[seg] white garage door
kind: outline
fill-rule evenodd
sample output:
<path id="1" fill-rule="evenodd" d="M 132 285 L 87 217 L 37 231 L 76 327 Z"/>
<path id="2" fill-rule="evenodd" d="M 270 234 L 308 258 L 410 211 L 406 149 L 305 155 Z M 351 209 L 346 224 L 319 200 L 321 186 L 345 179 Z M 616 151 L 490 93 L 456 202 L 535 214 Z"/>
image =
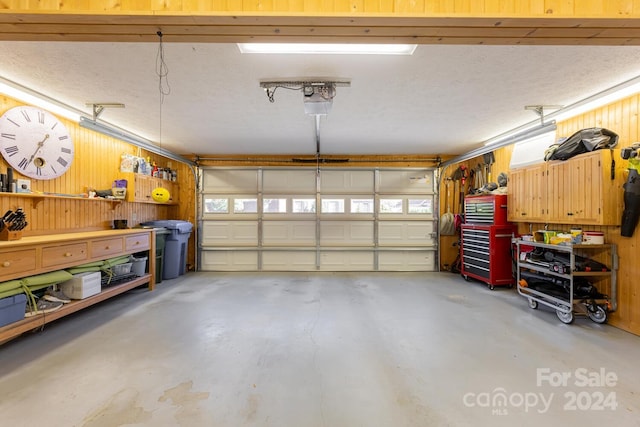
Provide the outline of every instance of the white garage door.
<path id="1" fill-rule="evenodd" d="M 321 169 L 319 174 L 315 168 L 247 168 L 243 169 L 205 168 L 202 173 L 200 211 L 199 267 L 204 271 L 432 271 L 436 269 L 435 191 L 433 169 Z"/>

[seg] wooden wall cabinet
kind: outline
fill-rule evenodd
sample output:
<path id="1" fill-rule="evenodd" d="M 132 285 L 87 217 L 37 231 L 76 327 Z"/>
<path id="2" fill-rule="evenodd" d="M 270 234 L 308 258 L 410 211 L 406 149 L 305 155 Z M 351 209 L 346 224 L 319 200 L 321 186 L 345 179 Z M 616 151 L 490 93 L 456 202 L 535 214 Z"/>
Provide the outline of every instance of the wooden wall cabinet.
<path id="1" fill-rule="evenodd" d="M 624 177 L 618 150 L 600 150 L 576 156 L 566 161 L 553 161 L 510 170 L 508 190 L 509 200 L 508 220 L 515 222 L 539 222 L 565 224 L 604 225 L 619 225 L 623 208 L 623 189 Z M 612 160 L 617 156 L 619 160 L 614 165 L 614 179 L 611 179 Z"/>
<path id="2" fill-rule="evenodd" d="M 126 200 L 132 202 L 146 203 L 165 204 L 174 205 L 178 204 L 179 196 L 179 185 L 175 182 L 166 180 L 146 175 L 131 173 L 126 173 L 123 177 L 123 179 L 127 179 L 128 185 L 127 187 Z M 152 195 L 152 191 L 158 187 L 162 187 L 167 189 L 170 194 L 170 200 L 166 203 L 160 203 L 153 200 Z"/>
<path id="3" fill-rule="evenodd" d="M 508 192 L 509 198 L 507 212 L 508 220 L 512 222 L 518 221 L 533 222 L 544 221 L 546 208 L 544 198 L 546 191 L 546 164 L 540 164 L 525 168 L 515 169 L 510 171 L 509 178 Z"/>

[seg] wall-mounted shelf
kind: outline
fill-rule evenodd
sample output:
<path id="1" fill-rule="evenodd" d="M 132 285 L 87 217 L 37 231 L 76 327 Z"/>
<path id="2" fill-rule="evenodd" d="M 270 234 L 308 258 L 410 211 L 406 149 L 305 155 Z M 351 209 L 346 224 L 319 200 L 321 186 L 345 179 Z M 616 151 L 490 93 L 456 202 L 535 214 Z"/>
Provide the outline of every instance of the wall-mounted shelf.
<path id="1" fill-rule="evenodd" d="M 134 173 L 122 173 L 121 178 L 127 180 L 127 185 L 126 201 L 133 202 L 154 204 L 167 205 L 177 205 L 179 200 L 179 186 L 177 182 L 167 180 L 160 178 Z M 152 191 L 159 186 L 167 189 L 170 195 L 170 199 L 165 203 L 156 202 L 152 197 Z"/>
<path id="2" fill-rule="evenodd" d="M 91 198 L 80 196 L 58 194 L 36 193 L 22 193 L 4 192 L 0 192 L 0 197 L 13 197 L 33 200 L 35 209 L 44 199 L 55 199 L 74 200 L 98 202 L 104 202 L 111 203 L 114 207 L 124 201 L 123 199 L 119 199 L 99 198 L 100 197 Z"/>

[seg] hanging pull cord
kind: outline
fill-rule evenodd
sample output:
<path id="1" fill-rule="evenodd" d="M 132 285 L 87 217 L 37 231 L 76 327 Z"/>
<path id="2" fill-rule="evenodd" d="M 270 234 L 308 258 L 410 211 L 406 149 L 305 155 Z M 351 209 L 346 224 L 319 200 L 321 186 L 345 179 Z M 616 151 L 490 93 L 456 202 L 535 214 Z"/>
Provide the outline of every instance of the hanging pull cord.
<path id="1" fill-rule="evenodd" d="M 161 31 L 156 31 L 159 38 L 159 43 L 156 60 L 156 73 L 159 79 L 158 86 L 160 99 L 159 108 L 159 143 L 161 149 L 162 147 L 162 108 L 165 96 L 169 95 L 171 91 L 170 85 L 168 79 L 168 75 L 169 71 L 164 56 L 163 35 Z"/>
<path id="2" fill-rule="evenodd" d="M 169 95 L 171 91 L 170 85 L 168 79 L 169 70 L 164 57 L 163 35 L 161 31 L 158 31 L 157 34 L 159 38 L 159 43 L 156 61 L 156 73 L 159 78 L 159 92 L 161 95 L 161 100 L 163 100 L 164 96 Z"/>

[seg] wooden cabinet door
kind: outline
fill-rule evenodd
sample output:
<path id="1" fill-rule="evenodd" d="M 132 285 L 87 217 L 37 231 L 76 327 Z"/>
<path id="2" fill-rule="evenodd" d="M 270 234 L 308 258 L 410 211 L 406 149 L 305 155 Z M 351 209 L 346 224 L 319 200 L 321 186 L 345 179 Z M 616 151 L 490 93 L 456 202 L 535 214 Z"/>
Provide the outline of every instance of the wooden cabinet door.
<path id="1" fill-rule="evenodd" d="M 569 223 L 573 222 L 573 214 L 571 204 L 571 175 L 568 161 L 554 161 L 547 164 L 547 185 L 546 189 L 547 195 L 547 219 L 549 222 L 562 223 Z"/>
<path id="2" fill-rule="evenodd" d="M 151 196 L 153 188 L 153 178 L 149 176 L 143 175 L 136 175 L 135 180 L 136 183 L 135 188 L 135 200 L 139 202 L 152 202 L 152 196 Z"/>
<path id="3" fill-rule="evenodd" d="M 612 155 L 609 150 L 600 150 L 576 156 L 566 161 L 551 162 L 547 165 L 549 178 L 548 187 L 550 197 L 548 222 L 571 224 L 618 225 L 621 214 L 621 173 L 618 167 L 615 172 L 616 179 L 611 180 L 611 163 Z"/>
<path id="4" fill-rule="evenodd" d="M 526 168 L 525 176 L 525 180 L 527 184 L 525 197 L 528 207 L 528 211 L 525 217 L 529 222 L 541 221 L 545 220 L 547 213 L 546 209 L 548 196 L 547 189 L 547 185 L 546 164 L 540 164 Z"/>
<path id="5" fill-rule="evenodd" d="M 545 164 L 541 164 L 522 168 L 511 170 L 509 174 L 508 195 L 508 220 L 516 222 L 530 222 L 543 221 L 546 215 L 546 199 L 547 197 L 546 184 Z"/>
<path id="6" fill-rule="evenodd" d="M 596 152 L 591 154 L 575 157 L 570 163 L 569 169 L 571 189 L 569 197 L 570 201 L 570 212 L 573 219 L 576 223 L 583 224 L 602 224 L 602 218 L 603 204 L 605 200 L 602 193 L 603 189 L 603 175 L 602 170 L 603 166 L 600 157 L 600 153 Z"/>
<path id="7" fill-rule="evenodd" d="M 523 212 L 526 212 L 527 208 L 525 205 L 525 171 L 524 167 L 519 169 L 513 169 L 509 171 L 507 190 L 508 199 L 507 206 L 507 216 L 508 221 L 517 222 L 523 220 Z"/>

